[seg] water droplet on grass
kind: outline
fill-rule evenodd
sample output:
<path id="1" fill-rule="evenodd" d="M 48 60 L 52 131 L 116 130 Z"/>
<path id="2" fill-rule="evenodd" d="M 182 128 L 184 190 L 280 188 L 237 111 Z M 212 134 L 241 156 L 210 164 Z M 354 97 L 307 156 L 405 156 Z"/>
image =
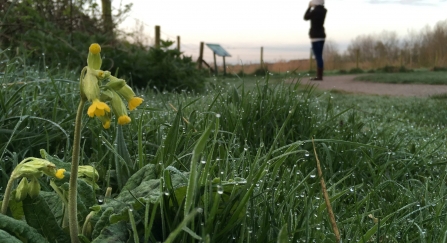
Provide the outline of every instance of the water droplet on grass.
<path id="1" fill-rule="evenodd" d="M 217 193 L 219 194 L 223 194 L 223 190 L 222 186 L 218 185 L 217 188 Z"/>

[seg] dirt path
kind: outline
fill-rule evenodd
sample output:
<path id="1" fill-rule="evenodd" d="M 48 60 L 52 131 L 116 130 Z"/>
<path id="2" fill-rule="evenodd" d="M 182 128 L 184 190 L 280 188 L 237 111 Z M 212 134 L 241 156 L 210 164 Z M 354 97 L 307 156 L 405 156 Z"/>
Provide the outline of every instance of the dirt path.
<path id="1" fill-rule="evenodd" d="M 317 89 L 324 90 L 338 90 L 353 93 L 358 93 L 393 96 L 406 96 L 427 97 L 438 94 L 447 94 L 447 85 L 436 85 L 414 84 L 395 84 L 377 83 L 357 81 L 352 80 L 358 75 L 343 75 L 341 76 L 328 76 L 324 77 L 324 81 L 309 81 L 306 77 L 302 82 L 305 83 L 315 84 Z"/>

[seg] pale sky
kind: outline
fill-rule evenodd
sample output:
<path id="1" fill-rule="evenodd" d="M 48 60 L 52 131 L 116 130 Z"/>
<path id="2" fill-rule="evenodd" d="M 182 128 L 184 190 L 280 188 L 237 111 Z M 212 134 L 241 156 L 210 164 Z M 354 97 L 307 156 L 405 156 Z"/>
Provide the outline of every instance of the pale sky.
<path id="1" fill-rule="evenodd" d="M 119 26 L 123 30 L 135 30 L 137 21 L 144 26 L 145 37 L 149 45 L 153 45 L 154 29 L 156 25 L 161 26 L 161 38 L 176 41 L 176 36 L 181 36 L 181 51 L 196 60 L 199 54 L 199 48 L 200 42 L 219 44 L 233 56 L 226 58 L 227 64 L 244 63 L 258 63 L 260 58 L 260 47 L 264 46 L 264 61 L 273 62 L 285 60 L 309 58 L 310 43 L 308 33 L 310 22 L 302 19 L 310 1 L 304 0 L 207 0 L 161 0 L 157 1 L 139 0 L 112 0 L 113 5 L 133 3 L 132 10 L 125 22 Z M 447 0 L 325 0 L 325 6 L 328 11 L 325 23 L 327 39 L 337 44 L 340 51 L 344 51 L 351 40 L 360 35 L 378 34 L 384 31 L 395 31 L 402 40 L 410 31 L 418 32 L 427 26 L 434 27 L 436 23 L 447 19 Z M 205 46 L 205 60 L 211 64 L 213 59 L 212 51 Z M 218 63 L 223 58 L 217 57 Z"/>

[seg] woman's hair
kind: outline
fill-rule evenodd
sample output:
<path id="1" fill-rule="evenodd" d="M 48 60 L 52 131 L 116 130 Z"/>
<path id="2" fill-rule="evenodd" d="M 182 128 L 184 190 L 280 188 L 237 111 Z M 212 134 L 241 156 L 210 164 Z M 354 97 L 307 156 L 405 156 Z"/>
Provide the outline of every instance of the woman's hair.
<path id="1" fill-rule="evenodd" d="M 324 5 L 324 0 L 312 0 L 313 5 Z"/>

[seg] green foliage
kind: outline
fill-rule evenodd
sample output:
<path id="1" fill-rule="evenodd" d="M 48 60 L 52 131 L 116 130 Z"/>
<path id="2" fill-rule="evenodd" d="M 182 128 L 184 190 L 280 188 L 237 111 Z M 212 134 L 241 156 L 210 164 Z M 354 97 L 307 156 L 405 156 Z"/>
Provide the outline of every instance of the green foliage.
<path id="1" fill-rule="evenodd" d="M 27 224 L 32 227 L 38 230 L 40 234 L 44 235 L 50 242 L 69 242 L 70 240 L 69 235 L 63 231 L 46 201 L 42 195 L 32 199 L 28 196 L 23 202 L 23 206 L 24 214 Z M 62 210 L 62 207 L 59 207 L 59 210 Z M 59 206 L 60 205 L 54 205 Z"/>
<path id="2" fill-rule="evenodd" d="M 114 58 L 114 66 L 120 68 L 120 70 L 131 70 L 128 77 L 127 73 L 123 74 L 130 80 L 131 84 L 141 88 L 154 88 L 160 91 L 172 91 L 191 90 L 200 91 L 204 89 L 204 75 L 197 70 L 196 66 L 191 57 L 185 56 L 176 49 L 172 49 L 173 41 L 161 41 L 161 47 L 153 47 L 148 50 L 137 45 L 126 44 L 124 49 L 113 49 L 109 51 Z"/>
<path id="3" fill-rule="evenodd" d="M 359 76 L 355 78 L 355 80 L 371 82 L 385 83 L 406 84 L 447 84 L 447 79 L 446 72 L 434 72 L 416 71 L 418 72 L 396 73 L 376 73 L 364 75 Z"/>
<path id="4" fill-rule="evenodd" d="M 447 71 L 447 67 L 438 67 L 436 66 L 432 68 L 432 71 L 443 71 L 443 72 Z"/>
<path id="5" fill-rule="evenodd" d="M 268 75 L 269 71 L 268 72 L 268 67 L 266 66 L 258 68 L 253 72 L 252 76 L 253 75 L 263 77 L 267 75 Z"/>
<path id="6" fill-rule="evenodd" d="M 16 24 L 6 26 L 0 29 L 0 51 L 9 49 L 9 53 L 3 53 L 12 56 L 19 56 L 27 61 L 20 65 L 43 67 L 45 71 L 48 67 L 57 66 L 77 71 L 85 62 L 88 53 L 85 48 L 92 43 L 99 43 L 103 48 L 103 53 L 108 53 L 103 58 L 104 67 L 114 73 L 118 73 L 132 85 L 142 88 L 148 87 L 162 91 L 171 91 L 192 90 L 197 92 L 204 90 L 204 74 L 198 71 L 191 57 L 185 56 L 179 51 L 171 48 L 173 41 L 162 41 L 160 48 L 148 48 L 136 43 L 131 43 L 126 40 L 127 35 L 141 35 L 141 33 L 127 34 L 121 36 L 119 32 L 114 34 L 103 32 L 103 24 L 97 2 L 90 0 L 73 2 L 73 8 L 65 6 L 65 2 L 27 0 L 23 1 L 16 1 L 8 0 L 5 5 L 7 13 L 3 22 Z M 126 5 L 113 16 L 116 22 L 122 21 L 123 18 L 130 9 L 131 5 Z M 3 71 L 4 67 L 0 62 L 0 71 Z M 119 73 L 123 69 L 127 73 Z"/>
<path id="7" fill-rule="evenodd" d="M 364 72 L 361 68 L 353 68 L 351 69 L 350 69 L 348 73 L 351 74 L 365 73 Z"/>
<path id="8" fill-rule="evenodd" d="M 1 237 L 9 240 L 6 242 L 17 242 L 42 243 L 49 242 L 43 236 L 38 233 L 36 229 L 30 226 L 26 223 L 20 220 L 17 220 L 5 215 L 0 214 L 0 225 Z"/>
<path id="9" fill-rule="evenodd" d="M 377 72 L 390 73 L 402 73 L 411 72 L 414 70 L 408 69 L 404 66 L 396 67 L 398 66 L 391 66 L 387 65 L 381 68 L 377 69 Z"/>
<path id="10" fill-rule="evenodd" d="M 268 75 L 264 78 L 215 80 L 207 92 L 199 95 L 186 91 L 175 93 L 140 91 L 145 100 L 151 100 L 132 113 L 132 122 L 123 128 L 121 134 L 113 123 L 109 131 L 103 130 L 100 122 L 86 117 L 83 124 L 81 163 L 96 166 L 100 176 L 97 190 L 83 180 L 78 180 L 79 224 L 85 228 L 82 233 L 84 241 L 103 242 L 161 241 L 184 242 L 202 241 L 214 242 L 335 242 L 321 194 L 311 139 L 314 139 L 334 212 L 340 227 L 343 241 L 368 242 L 386 239 L 396 242 L 442 242 L 447 229 L 443 220 L 447 209 L 444 203 L 447 191 L 443 182 L 447 178 L 445 118 L 444 99 L 402 98 L 350 95 L 318 92 L 313 86 L 284 82 L 297 76 Z M 64 236 L 66 217 L 64 210 L 71 146 L 67 141 L 73 132 L 72 120 L 77 106 L 77 78 L 62 70 L 50 70 L 44 73 L 12 62 L 0 77 L 0 109 L 6 113 L 0 112 L 0 182 L 7 181 L 11 169 L 25 157 L 41 153 L 43 157 L 67 171 L 63 180 L 40 180 L 42 190 L 38 198 L 10 204 L 8 215 L 0 215 L 0 236 L 9 241 L 47 242 Z M 125 159 L 126 149 L 130 158 L 129 174 L 121 173 L 126 182 L 118 187 L 115 159 Z M 432 78 L 431 74 L 446 75 L 440 72 L 414 72 L 410 75 Z M 42 226 L 58 225 L 51 233 Z M 104 196 L 108 186 L 113 188 L 111 196 Z M 40 208 L 30 212 L 30 205 L 35 203 Z M 24 75 L 26 84 L 20 82 Z M 45 223 L 35 220 L 45 218 Z"/>

